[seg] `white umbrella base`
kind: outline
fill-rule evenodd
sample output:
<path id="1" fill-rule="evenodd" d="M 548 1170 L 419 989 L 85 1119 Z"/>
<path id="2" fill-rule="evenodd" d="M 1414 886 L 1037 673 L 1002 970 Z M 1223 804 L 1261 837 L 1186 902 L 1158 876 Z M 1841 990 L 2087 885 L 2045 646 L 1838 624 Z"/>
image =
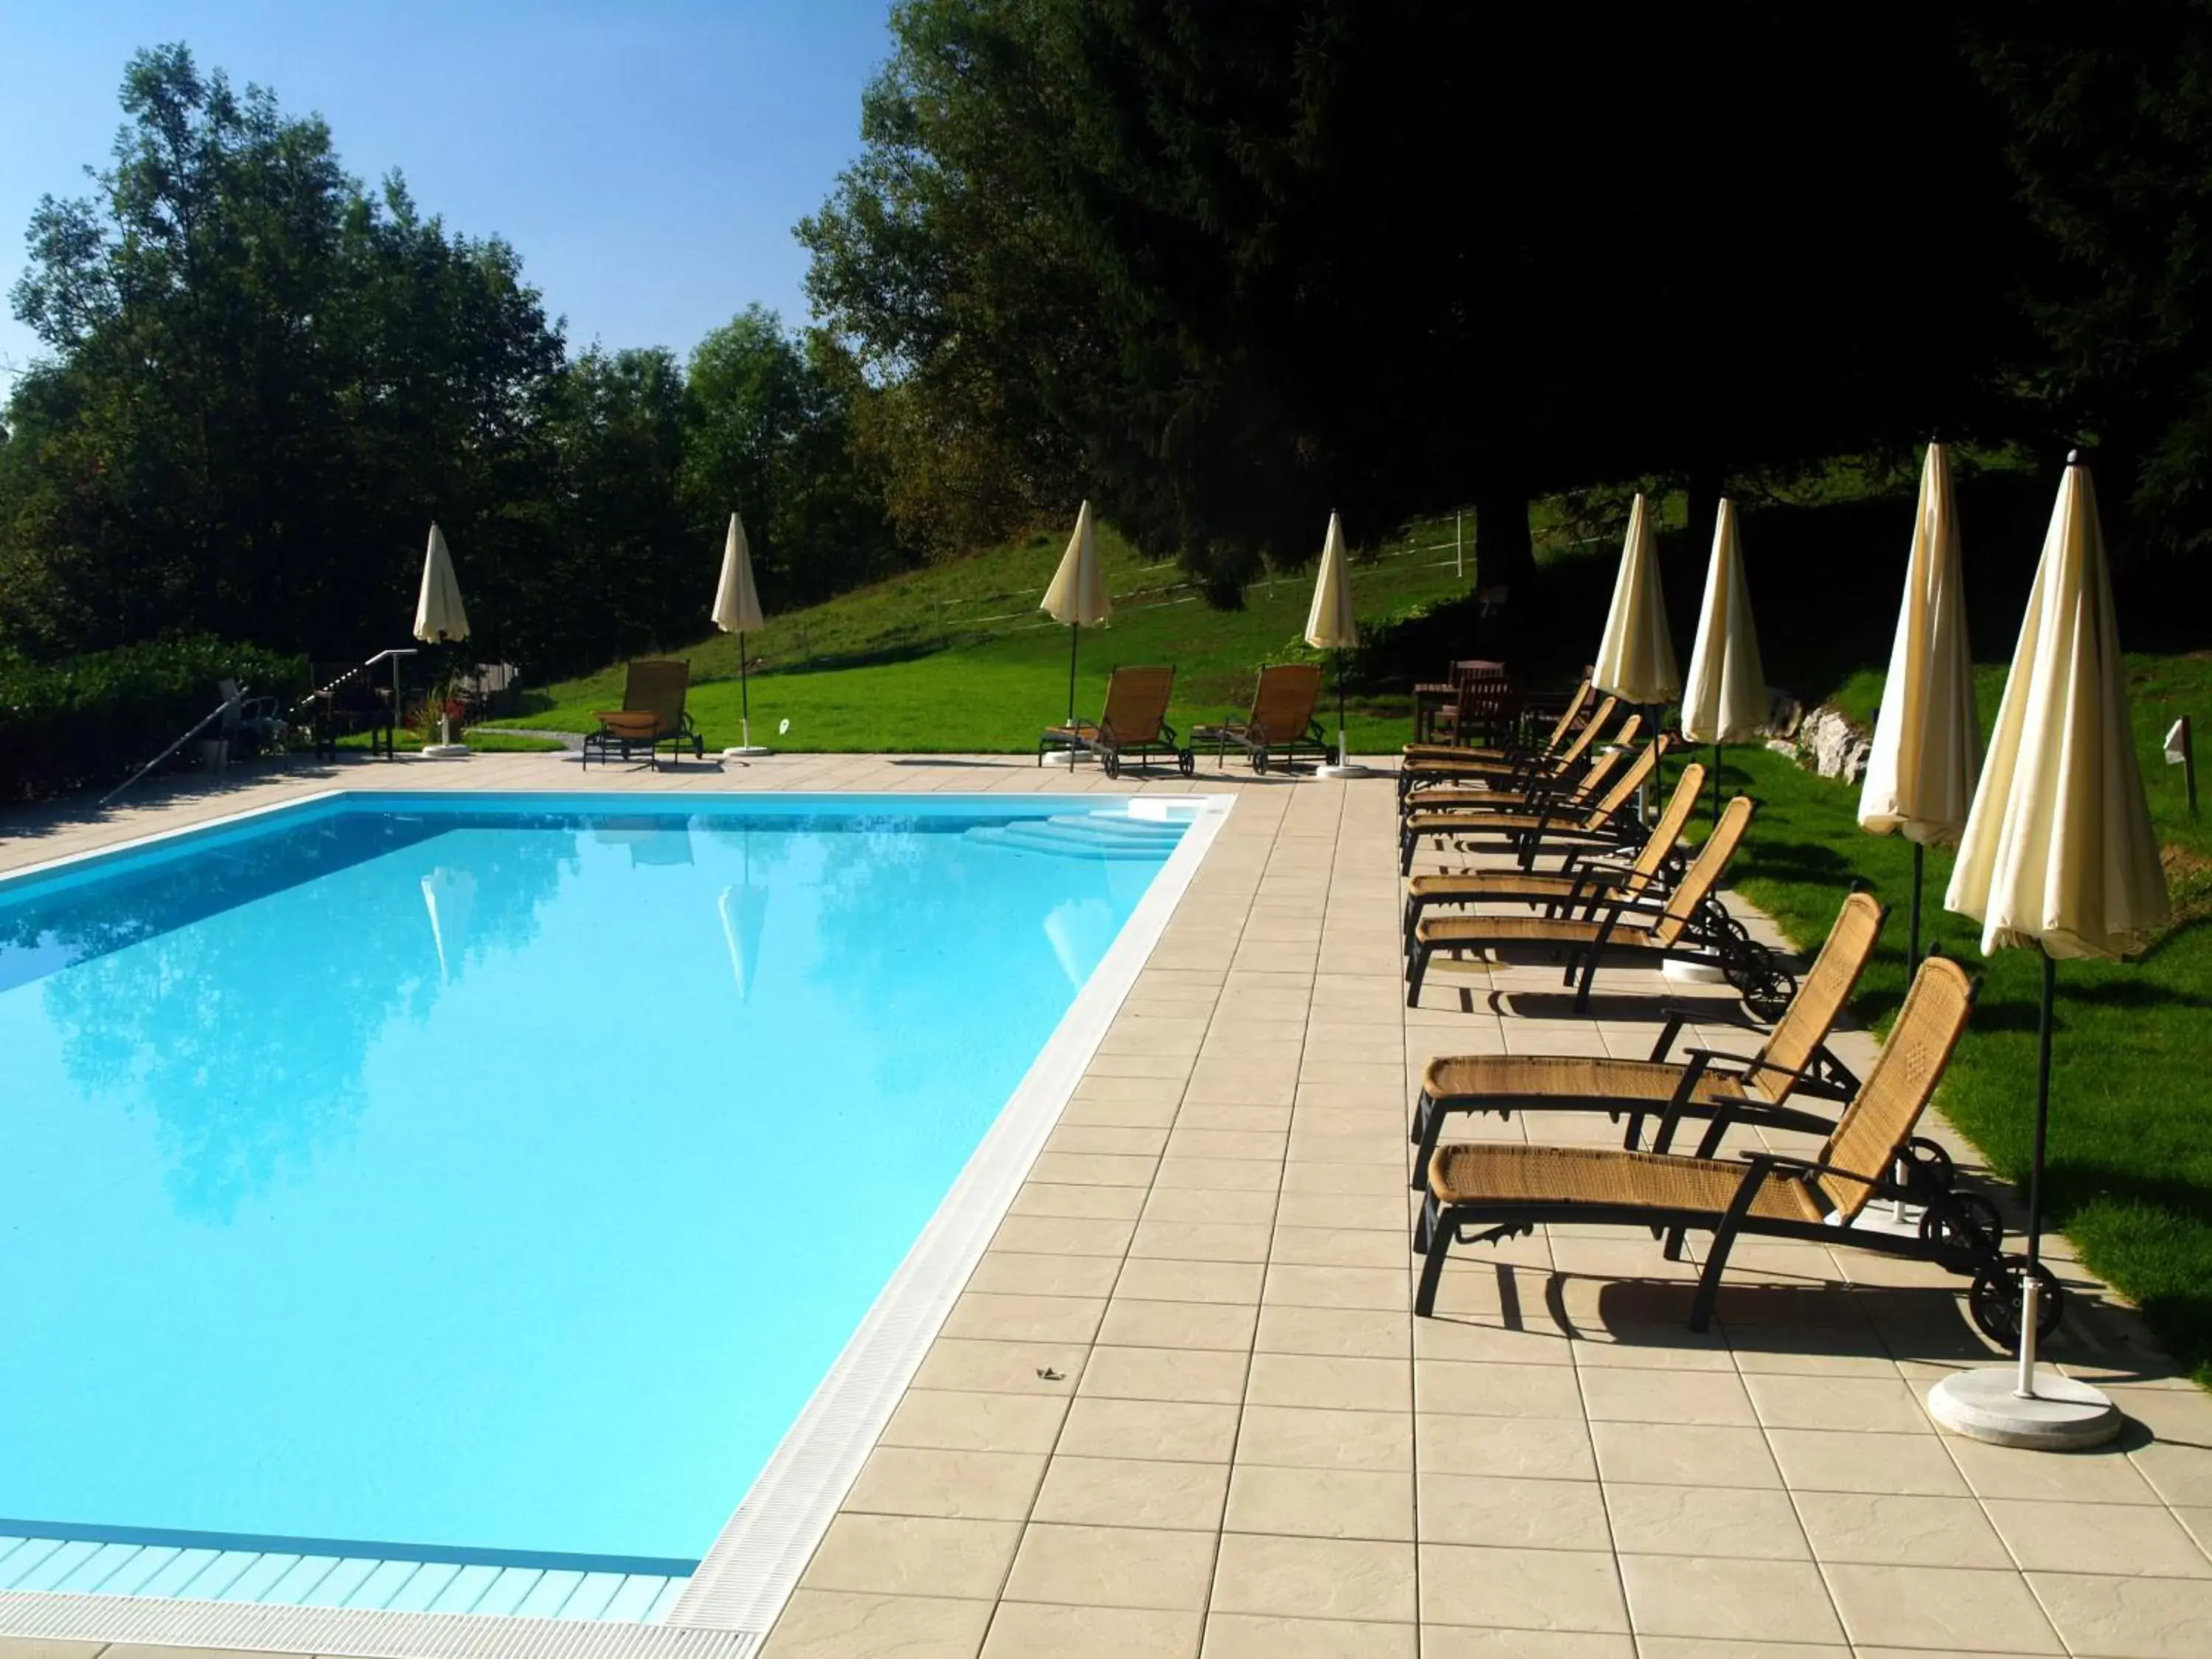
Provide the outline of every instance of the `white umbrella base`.
<path id="1" fill-rule="evenodd" d="M 1886 1200 L 1868 1205 L 1850 1224 L 1850 1231 L 1880 1233 L 1900 1237 L 1918 1238 L 1923 1209 L 1914 1206 L 1895 1206 Z"/>
<path id="2" fill-rule="evenodd" d="M 2106 1395 L 2091 1386 L 2041 1367 L 2034 1373 L 2034 1396 L 2022 1399 L 2015 1391 L 2015 1367 L 1985 1368 L 1954 1374 L 1931 1387 L 1926 1398 L 1930 1415 L 1942 1426 L 1968 1437 L 2006 1446 L 2032 1449 L 2069 1450 L 2099 1445 L 2119 1434 L 2125 1419 Z"/>
<path id="3" fill-rule="evenodd" d="M 768 748 L 757 745 L 738 745 L 726 747 L 720 752 L 723 758 L 748 759 L 767 757 L 773 752 Z"/>
<path id="4" fill-rule="evenodd" d="M 421 757 L 444 760 L 465 758 L 472 751 L 464 744 L 436 744 L 423 746 L 420 751 Z"/>
<path id="5" fill-rule="evenodd" d="M 1662 963 L 1662 977 L 1677 983 L 1714 984 L 1724 982 L 1725 975 L 1720 969 L 1700 963 L 1668 960 Z"/>
<path id="6" fill-rule="evenodd" d="M 1316 769 L 1316 775 L 1322 778 L 1338 779 L 1364 778 L 1377 775 L 1370 768 L 1357 763 L 1322 765 Z"/>

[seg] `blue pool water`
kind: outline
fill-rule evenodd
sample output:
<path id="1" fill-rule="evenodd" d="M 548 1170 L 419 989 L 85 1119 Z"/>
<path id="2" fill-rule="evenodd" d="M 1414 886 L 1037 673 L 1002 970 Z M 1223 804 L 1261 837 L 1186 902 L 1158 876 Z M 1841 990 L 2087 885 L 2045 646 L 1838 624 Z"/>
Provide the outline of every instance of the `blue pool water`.
<path id="1" fill-rule="evenodd" d="M 699 1558 L 910 1244 L 1158 869 L 1179 830 L 1064 800 L 800 799 L 353 796 L 61 874 L 0 884 L 0 1534 L 160 1531 L 376 1544 L 689 1562 Z"/>

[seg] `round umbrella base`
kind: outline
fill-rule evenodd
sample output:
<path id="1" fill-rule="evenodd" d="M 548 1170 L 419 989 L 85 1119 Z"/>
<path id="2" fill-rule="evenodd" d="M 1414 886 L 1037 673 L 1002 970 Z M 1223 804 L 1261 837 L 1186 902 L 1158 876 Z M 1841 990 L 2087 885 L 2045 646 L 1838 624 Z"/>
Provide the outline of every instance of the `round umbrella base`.
<path id="1" fill-rule="evenodd" d="M 737 745 L 726 748 L 720 751 L 721 757 L 733 759 L 748 759 L 762 757 L 770 755 L 772 751 L 766 747 L 756 745 Z"/>
<path id="2" fill-rule="evenodd" d="M 2023 1399 L 2014 1392 L 2015 1369 L 2008 1367 L 1980 1369 L 1955 1374 L 1932 1386 L 1926 1399 L 1930 1413 L 1941 1425 L 1970 1437 L 2002 1445 L 2033 1449 L 2067 1450 L 2100 1445 L 2119 1433 L 2125 1419 L 2102 1391 L 2046 1369 L 2037 1370 L 2034 1378 L 2035 1396 Z"/>
<path id="3" fill-rule="evenodd" d="M 1698 984 L 1716 984 L 1724 982 L 1725 975 L 1720 969 L 1701 963 L 1668 960 L 1662 963 L 1662 975 L 1669 981 L 1679 983 Z"/>
<path id="4" fill-rule="evenodd" d="M 424 746 L 419 752 L 423 758 L 444 760 L 465 758 L 472 751 L 464 744 L 436 744 Z"/>
<path id="5" fill-rule="evenodd" d="M 1338 779 L 1352 779 L 1370 777 L 1376 775 L 1371 769 L 1357 763 L 1322 765 L 1316 769 L 1316 775 L 1322 778 Z"/>

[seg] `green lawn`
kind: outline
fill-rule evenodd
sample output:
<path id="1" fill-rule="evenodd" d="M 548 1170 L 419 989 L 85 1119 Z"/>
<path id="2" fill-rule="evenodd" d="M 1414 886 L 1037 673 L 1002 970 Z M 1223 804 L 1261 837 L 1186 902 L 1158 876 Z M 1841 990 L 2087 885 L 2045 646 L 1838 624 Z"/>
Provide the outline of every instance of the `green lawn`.
<path id="1" fill-rule="evenodd" d="M 1021 752 L 1033 750 L 1040 728 L 1065 716 L 1070 631 L 1038 615 L 1036 606 L 1065 544 L 1046 538 L 914 574 L 769 623 L 748 638 L 753 738 L 773 746 L 802 750 Z M 1253 586 L 1242 611 L 1212 611 L 1172 567 L 1148 565 L 1110 530 L 1098 532 L 1115 613 L 1109 627 L 1082 635 L 1076 702 L 1095 718 L 1115 663 L 1171 663 L 1179 670 L 1171 720 L 1179 728 L 1248 708 L 1254 673 L 1263 662 L 1316 659 L 1301 641 L 1311 592 L 1311 572 Z M 1455 572 L 1452 520 L 1418 524 L 1352 572 L 1360 617 L 1369 629 L 1465 593 L 1471 576 Z M 740 710 L 733 640 L 717 634 L 676 653 L 690 659 L 695 678 L 688 705 L 713 747 L 738 741 Z M 550 688 L 548 702 L 511 723 L 558 731 L 590 731 L 592 710 L 620 706 L 620 667 Z M 1401 693 L 1355 698 L 1348 726 L 1355 750 L 1393 750 L 1404 738 L 1409 702 Z"/>
<path id="2" fill-rule="evenodd" d="M 2137 963 L 2060 964 L 2047 1197 L 2052 1217 L 2080 1246 L 2089 1266 L 2141 1304 L 2158 1335 L 2202 1382 L 2212 1387 L 2212 833 L 2186 815 L 2180 769 L 2162 763 L 2159 741 L 2176 714 L 2191 712 L 2200 727 L 2212 722 L 2212 654 L 2130 658 L 2134 723 L 2155 823 L 2176 895 L 2178 925 Z M 1785 757 L 1747 747 L 1724 751 L 1725 787 L 1753 793 L 1765 804 L 1738 866 L 1737 884 L 1802 947 L 1822 939 L 1854 878 L 1893 907 L 1891 921 L 1855 1004 L 1863 1016 L 1885 1024 L 1903 994 L 1911 844 L 1856 828 L 1856 790 L 1800 769 Z M 1941 908 L 1953 861 L 1948 852 L 1929 849 L 1923 935 L 1984 975 L 1981 998 L 1941 1097 L 1945 1111 L 2008 1178 L 2024 1175 L 2030 1147 L 2040 969 L 2033 954 L 2013 950 L 1984 959 L 1976 926 Z M 1984 723 L 1993 720 L 2005 671 L 1986 665 L 1978 674 Z"/>

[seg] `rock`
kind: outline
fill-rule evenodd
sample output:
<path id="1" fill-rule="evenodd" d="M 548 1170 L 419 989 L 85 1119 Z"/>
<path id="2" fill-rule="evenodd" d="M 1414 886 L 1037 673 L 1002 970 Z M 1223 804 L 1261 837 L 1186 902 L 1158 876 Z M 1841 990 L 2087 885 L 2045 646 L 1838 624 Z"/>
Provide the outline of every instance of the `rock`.
<path id="1" fill-rule="evenodd" d="M 1804 719 L 1804 711 L 1798 701 L 1784 691 L 1770 688 L 1770 708 L 1769 730 L 1778 737 L 1787 739 L 1795 738 Z"/>
<path id="2" fill-rule="evenodd" d="M 1804 718 L 1796 734 L 1799 761 L 1820 775 L 1854 784 L 1863 776 L 1870 750 L 1870 738 L 1835 708 L 1823 704 Z"/>

